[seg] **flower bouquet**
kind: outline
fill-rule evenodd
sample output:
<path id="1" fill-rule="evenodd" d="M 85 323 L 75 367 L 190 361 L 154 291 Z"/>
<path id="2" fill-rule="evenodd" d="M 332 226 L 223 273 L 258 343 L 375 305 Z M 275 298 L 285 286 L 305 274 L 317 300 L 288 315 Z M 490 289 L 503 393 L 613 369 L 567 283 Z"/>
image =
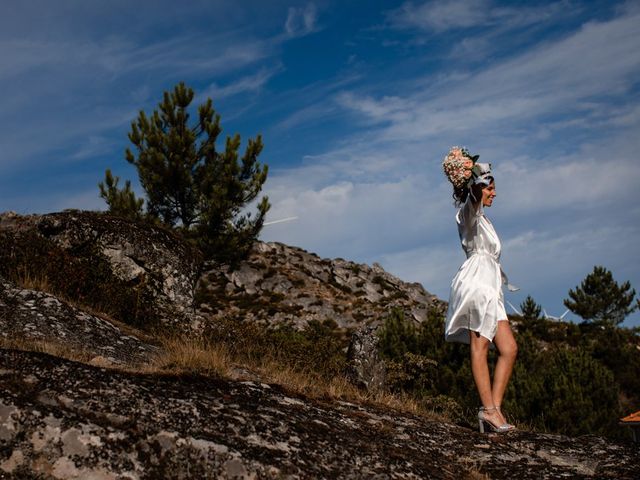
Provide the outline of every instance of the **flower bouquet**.
<path id="1" fill-rule="evenodd" d="M 470 181 L 476 161 L 479 159 L 479 155 L 471 155 L 466 148 L 460 147 L 452 147 L 443 160 L 443 164 L 444 172 L 448 179 L 453 185 L 457 189 L 464 187 Z"/>

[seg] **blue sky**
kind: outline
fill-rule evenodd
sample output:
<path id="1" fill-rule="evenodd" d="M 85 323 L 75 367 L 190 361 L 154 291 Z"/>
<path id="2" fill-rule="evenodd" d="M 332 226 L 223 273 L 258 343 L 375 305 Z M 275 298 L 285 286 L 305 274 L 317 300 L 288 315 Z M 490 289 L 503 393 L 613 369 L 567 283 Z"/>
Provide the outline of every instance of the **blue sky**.
<path id="1" fill-rule="evenodd" d="M 494 166 L 498 196 L 488 213 L 503 241 L 503 267 L 521 291 L 506 297 L 516 305 L 529 293 L 553 315 L 564 312 L 562 301 L 596 264 L 608 267 L 618 281 L 628 280 L 640 291 L 640 208 L 637 201 L 640 190 L 640 2 L 592 2 L 568 0 L 545 2 L 501 2 L 488 0 L 404 1 L 113 1 L 105 2 L 4 0 L 0 5 L 0 88 L 4 94 L 0 109 L 0 209 L 37 214 L 66 208 L 105 209 L 96 187 L 107 168 L 137 184 L 137 174 L 124 160 L 128 128 L 140 109 L 151 112 L 166 91 L 182 80 L 196 90 L 198 103 L 211 96 L 226 134 L 240 133 L 244 140 L 261 132 L 265 145 L 261 160 L 271 167 L 265 191 L 272 203 L 271 220 L 297 215 L 299 220 L 265 227 L 261 238 L 296 245 L 325 257 L 341 257 L 368 263 L 377 262 L 404 280 L 421 282 L 427 290 L 447 299 L 449 282 L 464 258 L 457 237 L 450 187 L 442 173 L 441 160 L 451 145 L 464 145 Z M 625 325 L 640 325 L 640 314 L 634 314 Z"/>

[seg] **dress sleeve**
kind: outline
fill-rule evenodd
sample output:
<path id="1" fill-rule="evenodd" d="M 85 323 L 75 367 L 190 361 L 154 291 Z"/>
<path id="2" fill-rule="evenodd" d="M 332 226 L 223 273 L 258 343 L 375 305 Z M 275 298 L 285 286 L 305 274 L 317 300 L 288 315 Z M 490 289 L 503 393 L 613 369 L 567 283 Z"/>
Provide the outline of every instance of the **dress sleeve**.
<path id="1" fill-rule="evenodd" d="M 482 202 L 480 202 L 476 205 L 473 204 L 470 194 L 461 208 L 460 213 L 462 221 L 468 228 L 476 224 L 479 217 L 483 215 L 483 211 Z"/>

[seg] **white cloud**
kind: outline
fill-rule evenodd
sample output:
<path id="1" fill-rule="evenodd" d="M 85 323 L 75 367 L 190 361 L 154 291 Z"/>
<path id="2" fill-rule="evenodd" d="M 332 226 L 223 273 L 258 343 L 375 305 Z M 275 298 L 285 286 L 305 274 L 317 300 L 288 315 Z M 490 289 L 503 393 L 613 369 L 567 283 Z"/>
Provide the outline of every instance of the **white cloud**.
<path id="1" fill-rule="evenodd" d="M 585 25 L 577 32 L 555 42 L 542 45 L 518 56 L 474 72 L 461 71 L 437 78 L 423 78 L 416 82 L 415 88 L 400 98 L 383 96 L 377 99 L 368 94 L 359 94 L 353 91 L 342 92 L 342 105 L 357 113 L 367 120 L 375 122 L 386 116 L 388 127 L 377 133 L 390 140 L 417 140 L 444 135 L 461 137 L 474 136 L 486 137 L 520 125 L 528 135 L 533 119 L 555 122 L 551 115 L 601 123 L 608 118 L 597 99 L 601 97 L 608 99 L 607 104 L 611 109 L 611 97 L 620 97 L 632 89 L 640 68 L 640 13 L 623 15 L 607 22 L 592 22 Z M 599 112 L 597 117 L 589 117 L 593 111 Z M 625 119 L 635 118 L 633 111 Z"/>
<path id="2" fill-rule="evenodd" d="M 398 28 L 414 28 L 439 33 L 444 31 L 456 29 L 463 35 L 472 33 L 471 28 L 476 27 L 494 26 L 498 32 L 511 29 L 519 28 L 548 20 L 562 10 L 565 13 L 572 8 L 570 2 L 562 1 L 539 7 L 522 6 L 514 7 L 503 7 L 490 0 L 434 0 L 421 3 L 406 2 L 399 8 L 389 13 L 389 19 L 392 25 Z M 469 29 L 466 33 L 463 29 Z"/>
<path id="3" fill-rule="evenodd" d="M 464 143 L 493 163 L 498 183 L 498 200 L 489 213 L 504 241 L 504 263 L 511 280 L 524 289 L 510 299 L 515 304 L 530 293 L 552 313 L 561 310 L 566 291 L 577 284 L 596 263 L 609 267 L 622 279 L 639 284 L 638 257 L 632 244 L 639 235 L 640 209 L 633 207 L 640 178 L 640 165 L 637 160 L 640 142 L 632 133 L 640 127 L 636 98 L 627 96 L 640 69 L 640 58 L 632 53 L 640 48 L 640 18 L 627 14 L 607 22 L 590 22 L 577 32 L 499 63 L 490 63 L 475 72 L 458 71 L 442 77 L 418 79 L 402 96 L 388 94 L 403 90 L 391 81 L 376 96 L 349 88 L 334 97 L 336 104 L 369 125 L 367 130 L 344 140 L 342 148 L 308 159 L 302 167 L 272 174 L 268 193 L 274 204 L 272 218 L 299 215 L 300 221 L 265 232 L 266 238 L 299 245 L 327 256 L 342 256 L 368 262 L 377 261 L 402 279 L 419 281 L 430 291 L 446 299 L 451 278 L 464 258 L 458 244 L 449 189 L 440 170 L 440 159 L 450 145 Z"/>
<path id="4" fill-rule="evenodd" d="M 309 3 L 304 7 L 289 7 L 288 14 L 285 24 L 285 31 L 288 36 L 293 37 L 297 37 L 304 36 L 315 31 L 317 27 L 317 9 L 314 3 Z"/>
<path id="5" fill-rule="evenodd" d="M 464 259 L 463 252 L 456 243 L 456 234 L 452 233 L 450 242 L 442 244 L 424 246 L 389 254 L 384 254 L 377 260 L 385 269 L 406 281 L 421 283 L 428 291 L 447 301 L 451 281 Z"/>
<path id="6" fill-rule="evenodd" d="M 585 152 L 581 158 L 564 159 L 556 158 L 553 163 L 531 160 L 527 162 L 504 162 L 496 170 L 496 177 L 505 181 L 498 180 L 498 196 L 504 194 L 509 200 L 504 210 L 514 215 L 523 212 L 535 211 L 539 213 L 561 207 L 587 210 L 599 205 L 623 204 L 633 199 L 633 193 L 640 181 L 640 164 L 632 157 L 596 158 Z"/>
<path id="7" fill-rule="evenodd" d="M 143 45 L 125 37 L 111 37 L 105 40 L 82 40 L 78 39 L 48 40 L 0 39 L 0 54 L 3 60 L 0 70 L 0 79 L 12 78 L 36 71 L 41 75 L 55 73 L 67 77 L 102 74 L 121 76 L 135 72 L 159 70 L 176 73 L 197 70 L 205 70 L 212 73 L 227 72 L 254 62 L 269 55 L 271 46 L 268 42 L 246 40 L 242 41 L 229 35 L 207 36 L 193 34 L 176 36 L 159 42 Z M 208 54 L 213 49 L 218 53 L 214 56 Z"/>
<path id="8" fill-rule="evenodd" d="M 525 296 L 527 291 L 538 292 L 550 291 L 559 300 L 565 297 L 569 288 L 574 288 L 595 265 L 604 265 L 611 269 L 619 281 L 631 280 L 636 286 L 640 280 L 637 269 L 640 257 L 636 252 L 635 240 L 640 233 L 640 228 L 636 225 L 612 225 L 606 221 L 576 219 L 553 230 L 524 232 L 521 236 L 506 239 L 504 249 L 508 254 L 507 263 L 510 276 L 523 290 Z"/>
<path id="9" fill-rule="evenodd" d="M 198 96 L 204 98 L 210 97 L 214 100 L 218 100 L 244 93 L 252 93 L 259 92 L 266 83 L 276 74 L 282 70 L 281 66 L 269 69 L 267 68 L 262 68 L 254 74 L 242 77 L 224 86 L 220 86 L 216 83 L 213 83 Z"/>
<path id="10" fill-rule="evenodd" d="M 401 7 L 390 14 L 391 19 L 394 24 L 405 27 L 415 27 L 437 31 L 441 31 L 453 28 L 461 28 L 475 26 L 484 24 L 488 19 L 489 2 L 485 0 L 439 0 L 426 2 L 418 5 L 411 2 L 404 3 Z"/>
<path id="11" fill-rule="evenodd" d="M 76 152 L 70 155 L 70 158 L 75 161 L 89 158 L 112 151 L 117 145 L 113 140 L 101 136 L 89 135 L 88 139 L 80 145 Z"/>
<path id="12" fill-rule="evenodd" d="M 384 122 L 405 121 L 409 119 L 409 111 L 412 106 L 410 101 L 394 96 L 385 96 L 378 100 L 369 96 L 363 97 L 359 97 L 349 92 L 343 92 L 336 97 L 337 103 L 345 108 L 357 111 L 375 122 L 380 121 Z"/>
<path id="13" fill-rule="evenodd" d="M 433 238 L 443 235 L 454 212 L 448 188 L 442 181 L 438 165 L 433 179 L 431 171 L 422 172 L 418 169 L 422 159 L 413 151 L 409 156 L 410 148 L 403 148 L 396 154 L 359 142 L 319 157 L 308 158 L 302 167 L 271 172 L 265 191 L 273 205 L 270 215 L 273 219 L 296 216 L 300 219 L 294 223 L 278 225 L 264 232 L 264 239 L 281 240 L 313 250 L 324 256 L 342 256 L 363 261 L 380 252 L 390 252 L 396 249 L 403 249 L 426 240 L 429 232 Z"/>
<path id="14" fill-rule="evenodd" d="M 273 54 L 276 41 L 269 38 L 261 40 L 239 39 L 234 32 L 215 35 L 184 34 L 153 43 L 142 43 L 120 36 L 112 36 L 106 39 L 58 38 L 49 41 L 34 39 L 8 39 L 0 37 L 0 54 L 3 59 L 0 69 L 0 88 L 7 92 L 0 114 L 4 127 L 0 134 L 3 152 L 0 162 L 0 172 L 21 168 L 24 159 L 31 158 L 32 167 L 45 160 L 64 155 L 65 161 L 109 154 L 109 147 L 116 148 L 115 142 L 104 142 L 97 149 L 96 138 L 108 138 L 116 129 L 121 133 L 121 148 L 126 141 L 125 130 L 140 108 L 155 107 L 162 91 L 171 88 L 177 81 L 196 74 L 211 77 L 232 74 Z M 261 69 L 254 77 L 246 77 L 241 84 L 224 86 L 220 92 L 230 95 L 241 89 L 257 89 L 277 70 Z M 141 99 L 146 99 L 149 105 L 141 104 Z M 36 131 L 37 141 L 32 140 Z M 121 159 L 121 150 L 116 155 Z"/>
<path id="15" fill-rule="evenodd" d="M 342 113 L 337 101 L 337 92 L 361 79 L 360 75 L 353 73 L 346 74 L 329 81 L 318 81 L 297 89 L 292 89 L 278 95 L 273 101 L 273 107 L 289 111 L 285 118 L 270 126 L 275 131 L 281 132 L 304 125 L 326 120 L 333 115 Z"/>

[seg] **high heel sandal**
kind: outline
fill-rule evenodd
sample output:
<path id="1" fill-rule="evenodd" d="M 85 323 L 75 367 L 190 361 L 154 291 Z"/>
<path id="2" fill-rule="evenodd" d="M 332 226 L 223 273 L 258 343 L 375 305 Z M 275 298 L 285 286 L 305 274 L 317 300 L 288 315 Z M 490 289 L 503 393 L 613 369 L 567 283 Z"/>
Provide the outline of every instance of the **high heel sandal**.
<path id="1" fill-rule="evenodd" d="M 506 425 L 510 426 L 509 430 L 515 430 L 516 428 L 516 426 L 512 424 L 508 423 L 508 420 L 505 414 L 502 412 L 501 407 L 500 405 L 496 405 L 495 407 L 500 414 L 504 417 L 506 421 Z"/>
<path id="2" fill-rule="evenodd" d="M 497 433 L 505 433 L 514 429 L 514 426 L 505 422 L 504 424 L 500 425 L 496 425 L 485 417 L 485 412 L 499 411 L 499 408 L 494 406 L 495 407 L 480 407 L 478 414 L 479 428 L 480 433 L 485 433 L 485 424 L 488 425 L 489 429 Z"/>

